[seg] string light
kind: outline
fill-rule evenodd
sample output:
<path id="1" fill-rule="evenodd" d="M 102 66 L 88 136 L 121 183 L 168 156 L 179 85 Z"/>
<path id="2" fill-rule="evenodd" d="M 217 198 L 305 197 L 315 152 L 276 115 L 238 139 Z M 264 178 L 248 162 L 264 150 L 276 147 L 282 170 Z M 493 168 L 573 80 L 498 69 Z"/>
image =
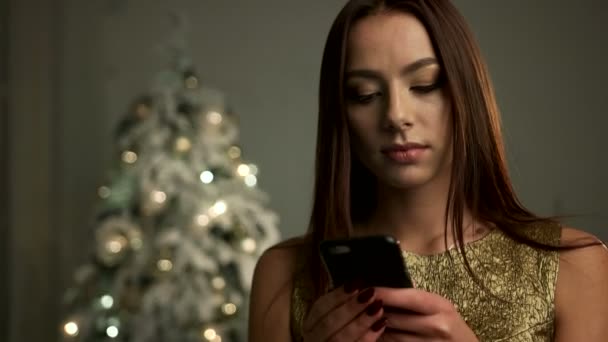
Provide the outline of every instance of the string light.
<path id="1" fill-rule="evenodd" d="M 223 117 L 222 116 L 219 112 L 215 111 L 210 111 L 207 115 L 207 119 L 211 124 L 215 125 L 219 125 L 223 121 Z"/>
<path id="2" fill-rule="evenodd" d="M 77 336 L 79 332 L 79 328 L 76 322 L 72 321 L 68 321 L 64 326 L 64 330 L 67 335 L 72 336 Z"/>
<path id="3" fill-rule="evenodd" d="M 108 309 L 112 308 L 112 307 L 114 303 L 114 299 L 109 295 L 105 295 L 101 297 L 100 302 L 103 308 Z"/>
<path id="4" fill-rule="evenodd" d="M 179 152 L 184 152 L 189 151 L 192 145 L 190 141 L 187 137 L 180 137 L 176 139 L 175 144 L 175 149 Z"/>
<path id="5" fill-rule="evenodd" d="M 204 227 L 208 225 L 210 221 L 209 216 L 205 214 L 201 214 L 196 217 L 196 221 L 199 226 Z"/>
<path id="6" fill-rule="evenodd" d="M 166 198 L 167 198 L 166 193 L 162 192 L 163 191 L 153 190 L 150 195 L 153 201 L 160 204 L 165 202 Z"/>
<path id="7" fill-rule="evenodd" d="M 218 336 L 215 330 L 211 328 L 207 328 L 209 329 L 204 330 L 203 335 L 204 338 L 210 341 L 212 341 Z"/>
<path id="8" fill-rule="evenodd" d="M 119 332 L 118 327 L 111 325 L 113 326 L 109 326 L 106 330 L 106 333 L 108 337 L 112 338 L 116 338 L 118 336 Z"/>
<path id="9" fill-rule="evenodd" d="M 247 186 L 252 187 L 256 186 L 257 182 L 257 177 L 254 175 L 252 174 L 248 174 L 250 175 L 245 176 L 244 181 Z"/>
<path id="10" fill-rule="evenodd" d="M 173 265 L 171 261 L 167 259 L 162 259 L 157 262 L 157 266 L 160 271 L 166 272 L 170 271 L 173 267 Z"/>
<path id="11" fill-rule="evenodd" d="M 240 176 L 245 177 L 250 174 L 250 169 L 249 165 L 245 164 L 240 164 L 237 169 L 237 172 Z"/>
<path id="12" fill-rule="evenodd" d="M 219 216 L 223 214 L 227 211 L 227 204 L 223 201 L 219 200 L 221 201 L 217 201 L 209 210 L 209 213 L 211 217 L 215 217 Z"/>
<path id="13" fill-rule="evenodd" d="M 209 184 L 213 181 L 214 177 L 213 173 L 209 171 L 203 171 L 200 175 L 200 180 L 205 184 Z"/>
<path id="14" fill-rule="evenodd" d="M 107 251 L 111 253 L 116 254 L 120 253 L 127 244 L 127 241 L 125 237 L 121 235 L 116 235 L 111 238 L 106 242 L 105 246 Z"/>
<path id="15" fill-rule="evenodd" d="M 241 247 L 245 252 L 250 253 L 254 252 L 256 248 L 256 242 L 254 239 L 250 238 L 246 238 L 241 241 Z"/>
<path id="16" fill-rule="evenodd" d="M 131 151 L 124 151 L 122 154 L 122 159 L 125 163 L 130 164 L 132 164 L 136 162 L 138 158 L 137 154 L 135 152 Z"/>
<path id="17" fill-rule="evenodd" d="M 232 303 L 227 303 L 223 305 L 222 306 L 222 312 L 226 315 L 232 315 L 236 313 L 237 309 L 236 305 Z"/>
<path id="18" fill-rule="evenodd" d="M 221 290 L 225 288 L 226 284 L 225 280 L 222 277 L 218 276 L 217 276 L 212 279 L 212 286 L 217 290 Z"/>

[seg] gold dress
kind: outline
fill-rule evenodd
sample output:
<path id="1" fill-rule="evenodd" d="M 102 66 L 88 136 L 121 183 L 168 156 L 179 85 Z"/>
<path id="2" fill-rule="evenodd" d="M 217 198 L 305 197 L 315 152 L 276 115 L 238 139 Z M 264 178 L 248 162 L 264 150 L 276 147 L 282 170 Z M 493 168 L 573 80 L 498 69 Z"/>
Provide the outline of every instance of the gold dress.
<path id="1" fill-rule="evenodd" d="M 442 296 L 450 300 L 480 341 L 532 341 L 536 342 L 553 340 L 555 316 L 554 311 L 554 296 L 559 263 L 558 252 L 539 250 L 514 241 L 499 230 L 495 229 L 482 238 L 467 244 L 465 248 L 470 266 L 480 282 L 485 286 L 485 290 L 467 273 L 461 254 L 455 249 L 432 255 L 418 255 L 404 251 L 403 253 L 408 269 L 416 287 Z M 311 301 L 306 278 L 301 273 L 295 277 L 291 303 L 291 330 L 294 341 L 301 341 L 303 320 Z M 526 230 L 529 237 L 537 241 L 558 246 L 561 235 L 561 227 L 556 224 L 539 224 Z"/>

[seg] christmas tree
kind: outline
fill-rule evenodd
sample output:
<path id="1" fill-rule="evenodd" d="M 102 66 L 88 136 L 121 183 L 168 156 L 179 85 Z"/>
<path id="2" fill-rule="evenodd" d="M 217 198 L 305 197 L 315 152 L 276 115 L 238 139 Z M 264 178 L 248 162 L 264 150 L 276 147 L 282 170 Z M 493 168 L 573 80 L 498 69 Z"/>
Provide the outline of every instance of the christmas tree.
<path id="1" fill-rule="evenodd" d="M 204 85 L 186 51 L 184 22 L 176 16 L 174 32 L 164 48 L 170 62 L 167 68 L 159 72 L 150 90 L 135 100 L 117 127 L 115 137 L 116 165 L 112 165 L 107 184 L 98 188 L 99 208 L 94 221 L 95 246 L 90 262 L 77 269 L 74 287 L 66 291 L 68 314 L 62 326 L 64 341 L 184 342 L 191 341 L 241 341 L 246 337 L 248 291 L 257 259 L 265 249 L 279 240 L 276 214 L 267 208 L 267 195 L 257 187 L 257 166 L 245 161 L 238 143 L 239 128 L 236 116 L 231 111 L 222 92 Z"/>

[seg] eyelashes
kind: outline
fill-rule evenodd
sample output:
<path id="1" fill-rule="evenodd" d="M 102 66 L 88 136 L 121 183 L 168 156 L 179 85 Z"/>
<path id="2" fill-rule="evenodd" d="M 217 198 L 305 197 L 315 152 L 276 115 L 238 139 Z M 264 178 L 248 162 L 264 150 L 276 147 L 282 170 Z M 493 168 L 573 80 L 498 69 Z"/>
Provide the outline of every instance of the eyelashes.
<path id="1" fill-rule="evenodd" d="M 412 91 L 423 94 L 429 93 L 437 89 L 441 86 L 440 82 L 436 82 L 430 85 L 418 86 L 414 86 L 410 88 Z"/>
<path id="2" fill-rule="evenodd" d="M 385 94 L 381 91 L 364 93 L 365 92 L 359 92 L 356 88 L 352 87 L 346 89 L 346 97 L 347 101 L 353 104 L 358 104 L 362 105 L 369 104 L 373 102 L 378 98 L 383 96 Z M 442 87 L 442 83 L 440 79 L 431 84 L 427 85 L 412 86 L 408 89 L 413 92 L 422 95 L 428 94 Z"/>
<path id="3" fill-rule="evenodd" d="M 352 103 L 361 104 L 368 104 L 370 103 L 382 94 L 381 92 L 377 92 L 364 94 L 360 94 L 355 91 L 348 91 L 347 94 L 347 100 Z"/>

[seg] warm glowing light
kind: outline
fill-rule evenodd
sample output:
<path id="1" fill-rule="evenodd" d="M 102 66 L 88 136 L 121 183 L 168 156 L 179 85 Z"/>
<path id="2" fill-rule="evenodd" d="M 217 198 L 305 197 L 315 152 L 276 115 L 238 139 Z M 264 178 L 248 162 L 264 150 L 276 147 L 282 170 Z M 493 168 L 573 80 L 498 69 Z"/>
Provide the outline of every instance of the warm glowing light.
<path id="1" fill-rule="evenodd" d="M 212 182 L 214 178 L 214 176 L 212 172 L 208 171 L 203 171 L 200 175 L 200 179 L 204 184 L 208 184 Z"/>
<path id="2" fill-rule="evenodd" d="M 166 272 L 170 271 L 173 267 L 173 265 L 171 261 L 167 259 L 162 259 L 158 261 L 157 264 L 158 269 L 164 272 Z"/>
<path id="3" fill-rule="evenodd" d="M 64 330 L 67 335 L 72 336 L 77 336 L 79 332 L 79 328 L 77 324 L 73 321 L 69 321 L 71 322 L 67 322 L 64 326 Z"/>
<path id="4" fill-rule="evenodd" d="M 137 154 L 135 152 L 131 151 L 126 151 L 122 153 L 122 159 L 125 163 L 132 164 L 136 162 L 138 158 Z"/>
<path id="5" fill-rule="evenodd" d="M 223 201 L 217 201 L 209 210 L 209 212 L 212 217 L 216 217 L 223 214 L 227 211 L 227 206 L 225 202 Z"/>
<path id="6" fill-rule="evenodd" d="M 218 125 L 222 122 L 223 118 L 221 114 L 215 111 L 212 111 L 207 114 L 207 119 L 210 123 L 214 125 Z"/>

